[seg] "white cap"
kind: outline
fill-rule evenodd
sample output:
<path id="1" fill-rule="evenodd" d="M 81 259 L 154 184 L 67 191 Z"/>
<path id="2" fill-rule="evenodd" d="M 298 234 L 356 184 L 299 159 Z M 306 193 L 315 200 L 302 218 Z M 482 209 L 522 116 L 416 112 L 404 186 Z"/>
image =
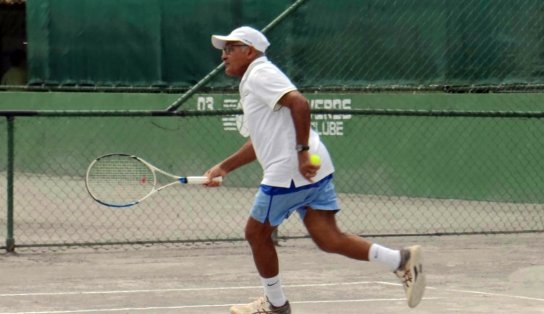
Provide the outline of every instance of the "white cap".
<path id="1" fill-rule="evenodd" d="M 211 41 L 213 46 L 218 49 L 223 49 L 227 41 L 239 41 L 253 47 L 257 50 L 264 53 L 270 44 L 264 34 L 257 30 L 253 28 L 247 26 L 243 26 L 233 30 L 230 34 L 226 36 L 218 35 L 212 35 Z"/>

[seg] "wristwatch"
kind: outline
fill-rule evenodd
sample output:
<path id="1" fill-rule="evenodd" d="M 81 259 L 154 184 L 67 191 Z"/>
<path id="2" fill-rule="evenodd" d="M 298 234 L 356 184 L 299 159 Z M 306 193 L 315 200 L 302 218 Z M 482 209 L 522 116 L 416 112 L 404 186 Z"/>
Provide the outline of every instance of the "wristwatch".
<path id="1" fill-rule="evenodd" d="M 307 151 L 311 148 L 308 145 L 298 144 L 295 147 L 295 148 L 297 152 Z"/>

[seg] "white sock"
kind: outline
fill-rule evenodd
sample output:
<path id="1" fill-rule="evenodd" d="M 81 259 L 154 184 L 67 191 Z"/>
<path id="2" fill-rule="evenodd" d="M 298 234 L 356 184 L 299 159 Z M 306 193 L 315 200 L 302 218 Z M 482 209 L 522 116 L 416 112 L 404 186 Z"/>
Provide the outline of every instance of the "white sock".
<path id="1" fill-rule="evenodd" d="M 400 251 L 391 249 L 377 244 L 372 244 L 369 251 L 369 262 L 378 262 L 384 264 L 389 267 L 390 271 L 395 271 L 399 267 L 401 259 Z"/>
<path id="2" fill-rule="evenodd" d="M 264 288 L 265 294 L 268 298 L 269 302 L 273 305 L 277 307 L 283 306 L 287 301 L 286 297 L 284 294 L 281 284 L 279 275 L 271 278 L 260 278 Z"/>

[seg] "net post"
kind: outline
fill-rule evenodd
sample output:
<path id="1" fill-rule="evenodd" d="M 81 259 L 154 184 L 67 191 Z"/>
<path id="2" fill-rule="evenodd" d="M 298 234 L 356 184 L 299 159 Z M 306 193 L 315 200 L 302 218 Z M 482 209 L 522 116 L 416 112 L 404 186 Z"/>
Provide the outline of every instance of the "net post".
<path id="1" fill-rule="evenodd" d="M 218 74 L 222 71 L 224 67 L 224 63 L 221 63 L 203 78 L 187 91 L 179 98 L 173 102 L 170 106 L 166 108 L 166 111 L 171 112 L 175 111 L 182 105 L 199 90 L 210 81 Z M 266 26 L 260 31 L 264 34 L 270 30 L 278 24 L 293 12 L 307 0 L 298 0 L 286 9 Z"/>
<path id="2" fill-rule="evenodd" d="M 14 124 L 15 118 L 12 114 L 7 117 L 7 227 L 6 248 L 7 252 L 15 252 L 14 226 Z"/>

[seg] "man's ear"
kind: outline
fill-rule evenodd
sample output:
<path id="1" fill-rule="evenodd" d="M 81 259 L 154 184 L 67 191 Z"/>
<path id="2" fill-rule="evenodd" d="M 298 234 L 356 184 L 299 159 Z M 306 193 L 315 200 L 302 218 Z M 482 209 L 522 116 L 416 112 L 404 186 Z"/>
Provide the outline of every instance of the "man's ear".
<path id="1" fill-rule="evenodd" d="M 262 53 L 255 48 L 251 46 L 250 45 L 248 50 L 247 48 L 248 53 L 249 54 L 247 54 L 249 58 L 254 59 L 260 56 Z"/>

